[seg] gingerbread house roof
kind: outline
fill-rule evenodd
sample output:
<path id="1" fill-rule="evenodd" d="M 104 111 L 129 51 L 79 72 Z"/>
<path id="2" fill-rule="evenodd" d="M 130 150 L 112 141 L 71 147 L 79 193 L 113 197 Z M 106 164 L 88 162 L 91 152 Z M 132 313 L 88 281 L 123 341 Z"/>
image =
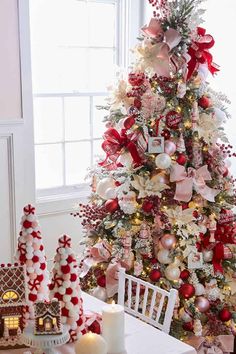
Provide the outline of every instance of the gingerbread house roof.
<path id="1" fill-rule="evenodd" d="M 45 315 L 46 313 L 50 313 L 53 316 L 60 316 L 61 312 L 61 308 L 60 303 L 58 300 L 52 300 L 51 302 L 37 301 L 34 305 L 34 309 L 35 317 L 41 317 Z"/>
<path id="2" fill-rule="evenodd" d="M 0 307 L 7 306 L 15 304 L 19 305 L 20 304 L 25 304 L 26 300 L 26 292 L 27 290 L 25 277 L 26 275 L 25 266 L 21 265 L 9 265 L 5 266 L 1 266 L 0 269 Z M 10 291 L 17 293 L 17 298 L 11 297 L 4 299 L 4 294 Z"/>

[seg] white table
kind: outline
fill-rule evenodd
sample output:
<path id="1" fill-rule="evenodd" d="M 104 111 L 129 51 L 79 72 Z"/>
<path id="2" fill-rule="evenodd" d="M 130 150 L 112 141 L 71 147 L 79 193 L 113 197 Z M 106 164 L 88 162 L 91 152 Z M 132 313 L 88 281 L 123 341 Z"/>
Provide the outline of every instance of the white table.
<path id="1" fill-rule="evenodd" d="M 125 314 L 125 338 L 127 354 L 196 354 L 195 349 L 188 345 L 168 335 L 132 316 Z M 97 312 L 101 312 L 102 308 L 105 304 L 101 301 L 87 294 L 83 293 L 84 307 L 85 310 L 89 310 Z M 57 349 L 58 354 L 75 354 L 74 349 L 72 344 L 67 344 Z M 0 351 L 0 354 L 22 354 L 26 349 L 22 349 L 18 350 L 9 350 Z M 27 349 L 27 350 L 33 353 L 32 350 Z"/>

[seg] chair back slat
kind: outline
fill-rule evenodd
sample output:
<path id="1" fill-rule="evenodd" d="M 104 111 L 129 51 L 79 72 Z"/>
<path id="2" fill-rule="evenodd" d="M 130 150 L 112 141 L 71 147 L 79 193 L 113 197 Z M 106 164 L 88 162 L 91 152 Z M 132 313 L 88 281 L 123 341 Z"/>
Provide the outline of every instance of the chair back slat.
<path id="1" fill-rule="evenodd" d="M 125 311 L 141 319 L 162 330 L 167 333 L 169 333 L 171 323 L 176 300 L 177 299 L 178 291 L 172 288 L 169 292 L 134 276 L 126 274 L 124 269 L 120 267 L 119 277 L 118 303 L 124 306 Z M 134 300 L 132 297 L 133 289 L 137 288 Z M 141 291 L 141 287 L 145 289 L 143 295 L 140 295 Z M 150 303 L 149 308 L 147 305 Z M 162 320 L 162 323 L 159 321 Z"/>
<path id="2" fill-rule="evenodd" d="M 136 292 L 135 302 L 135 306 L 134 310 L 137 312 L 139 307 L 140 293 L 140 283 L 137 283 Z"/>
<path id="3" fill-rule="evenodd" d="M 147 306 L 147 302 L 149 290 L 148 286 L 145 286 L 144 298 L 143 301 L 142 310 L 142 314 L 145 315 Z"/>

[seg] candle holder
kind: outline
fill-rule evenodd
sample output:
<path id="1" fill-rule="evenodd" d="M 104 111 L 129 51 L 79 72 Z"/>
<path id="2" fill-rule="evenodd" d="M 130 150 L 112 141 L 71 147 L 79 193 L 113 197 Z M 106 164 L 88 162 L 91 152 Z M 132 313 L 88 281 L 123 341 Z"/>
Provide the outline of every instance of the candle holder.
<path id="1" fill-rule="evenodd" d="M 107 342 L 108 350 L 107 354 L 126 354 L 125 344 L 124 321 L 124 306 L 118 305 L 113 302 L 111 305 L 106 305 L 102 310 L 102 335 L 106 342 Z"/>

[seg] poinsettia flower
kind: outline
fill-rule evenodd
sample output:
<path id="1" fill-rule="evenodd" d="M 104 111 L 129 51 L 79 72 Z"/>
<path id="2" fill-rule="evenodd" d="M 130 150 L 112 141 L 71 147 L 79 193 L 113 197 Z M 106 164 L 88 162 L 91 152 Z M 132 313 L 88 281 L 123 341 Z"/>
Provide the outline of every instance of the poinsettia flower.
<path id="1" fill-rule="evenodd" d="M 132 97 L 128 97 L 127 94 L 130 90 L 130 86 L 127 83 L 127 82 L 122 79 L 120 80 L 119 80 L 116 87 L 112 87 L 111 90 L 111 95 L 108 100 L 111 106 L 111 109 L 114 110 L 122 109 L 124 106 L 126 110 L 127 109 L 133 104 L 134 100 L 134 98 Z"/>
<path id="2" fill-rule="evenodd" d="M 167 189 L 171 188 L 166 184 L 157 182 L 155 176 L 150 179 L 149 177 L 146 177 L 135 175 L 133 181 L 131 181 L 131 185 L 139 192 L 138 198 L 144 198 L 150 196 L 157 195 L 155 196 L 161 197 L 161 192 L 166 189 Z"/>
<path id="3" fill-rule="evenodd" d="M 204 141 L 208 144 L 216 144 L 217 140 L 220 139 L 223 141 L 227 141 L 226 135 L 222 129 L 218 129 L 221 127 L 221 124 L 216 118 L 213 114 L 202 113 L 199 117 L 197 124 L 196 130 L 197 130 L 199 137 L 199 138 L 203 138 Z"/>

